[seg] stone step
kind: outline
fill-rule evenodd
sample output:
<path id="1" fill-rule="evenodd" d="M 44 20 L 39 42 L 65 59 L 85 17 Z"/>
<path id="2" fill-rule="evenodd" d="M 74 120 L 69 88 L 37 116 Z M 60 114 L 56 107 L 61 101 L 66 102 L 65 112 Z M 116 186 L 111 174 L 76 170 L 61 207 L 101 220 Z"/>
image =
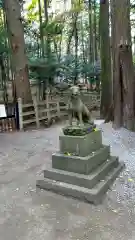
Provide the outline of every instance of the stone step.
<path id="1" fill-rule="evenodd" d="M 62 170 L 70 172 L 78 173 L 83 174 L 87 174 L 87 175 L 98 166 L 100 165 L 108 159 L 110 158 L 110 146 L 103 146 L 98 150 L 87 156 L 86 157 L 74 156 L 73 155 L 69 156 L 65 154 L 59 153 L 59 152 L 52 155 L 52 166 L 53 168 Z"/>
<path id="2" fill-rule="evenodd" d="M 53 180 L 67 183 L 83 187 L 89 188 L 89 189 L 96 185 L 98 181 L 99 181 L 105 178 L 105 177 L 108 173 L 111 170 L 118 165 L 118 158 L 116 157 L 110 157 L 110 159 L 109 159 L 101 165 L 95 170 L 88 175 L 81 174 L 64 171 L 51 168 L 51 169 L 44 170 L 44 177 Z"/>
<path id="3" fill-rule="evenodd" d="M 45 178 L 42 180 L 37 180 L 36 185 L 37 187 L 57 193 L 67 196 L 69 196 L 85 201 L 96 204 L 100 203 L 104 194 L 110 187 L 110 186 L 116 178 L 124 166 L 124 164 L 123 163 L 119 163 L 117 167 L 113 169 L 113 171 L 106 177 L 104 181 L 100 181 L 93 189 L 89 189 L 87 188 L 81 187 L 67 183 L 56 181 L 46 178 Z"/>
<path id="4" fill-rule="evenodd" d="M 77 155 L 82 156 L 86 156 L 90 154 L 90 153 L 99 149 L 102 145 L 102 136 L 101 131 L 95 131 L 97 132 L 92 132 L 83 136 L 75 136 L 63 135 L 59 137 L 60 147 L 60 152 L 63 153 L 68 152 L 74 154 L 72 153 L 77 153 Z"/>

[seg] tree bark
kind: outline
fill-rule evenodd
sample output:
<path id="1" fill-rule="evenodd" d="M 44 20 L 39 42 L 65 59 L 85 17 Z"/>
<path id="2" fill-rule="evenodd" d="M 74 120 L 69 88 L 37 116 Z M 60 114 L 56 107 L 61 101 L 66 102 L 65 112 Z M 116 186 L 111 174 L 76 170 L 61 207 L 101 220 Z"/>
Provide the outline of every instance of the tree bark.
<path id="1" fill-rule="evenodd" d="M 22 98 L 23 103 L 31 102 L 32 100 L 30 85 L 28 73 L 28 63 L 25 51 L 25 49 L 24 32 L 22 23 L 20 5 L 19 6 L 19 1 L 15 0 L 5 0 L 4 3 L 5 10 L 7 21 L 7 25 L 9 34 L 9 38 L 11 46 L 12 56 L 13 68 L 15 76 L 15 84 L 17 96 L 17 98 Z"/>
<path id="2" fill-rule="evenodd" d="M 88 62 L 89 60 L 89 65 L 92 65 L 94 63 L 93 48 L 93 31 L 92 16 L 92 1 L 90 0 L 88 0 L 88 9 L 89 13 L 88 11 L 89 25 L 89 58 Z"/>
<path id="3" fill-rule="evenodd" d="M 77 25 L 78 13 L 75 13 L 75 23 L 74 32 L 75 46 L 75 71 L 74 84 L 76 84 L 78 79 L 78 74 L 77 70 L 78 62 L 78 30 Z"/>
<path id="4" fill-rule="evenodd" d="M 103 4 L 101 0 L 100 3 L 100 20 L 99 18 L 100 24 L 100 45 L 101 65 L 101 104 L 100 111 L 101 117 L 108 121 L 112 120 L 112 90 L 111 71 L 111 57 L 110 46 L 109 27 L 109 4 L 108 0 L 106 0 Z"/>
<path id="5" fill-rule="evenodd" d="M 134 122 L 135 118 L 134 107 L 134 81 L 133 66 L 132 57 L 131 38 L 130 15 L 130 0 L 111 0 L 112 14 L 112 39 L 113 45 L 112 43 L 113 50 L 112 48 L 113 55 L 112 53 L 113 59 L 113 88 L 114 110 L 114 126 L 117 128 L 123 126 L 129 130 L 134 130 Z"/>
<path id="6" fill-rule="evenodd" d="M 94 62 L 96 62 L 98 58 L 97 47 L 97 15 L 96 17 L 97 13 L 97 10 L 96 12 L 97 8 L 97 5 L 96 0 L 93 1 L 93 6 L 94 14 L 93 12 L 94 16 L 93 23 L 94 27 L 93 25 L 94 31 L 94 45 L 93 43 L 94 51 Z"/>
<path id="7" fill-rule="evenodd" d="M 83 64 L 86 65 L 87 61 L 87 57 L 85 53 L 85 47 L 84 38 L 83 23 L 83 19 L 81 15 L 81 36 L 82 50 L 82 59 L 83 57 L 82 61 L 83 59 Z M 85 79 L 85 84 L 87 84 L 87 73 L 84 73 L 83 75 Z"/>
<path id="8" fill-rule="evenodd" d="M 40 30 L 40 34 L 41 48 L 41 52 L 42 50 L 41 55 L 43 58 L 45 54 L 44 43 L 43 31 L 42 24 L 43 23 L 42 18 L 42 11 L 41 4 L 40 0 L 38 0 L 38 6 L 39 14 L 39 18 L 40 28 L 39 26 Z"/>

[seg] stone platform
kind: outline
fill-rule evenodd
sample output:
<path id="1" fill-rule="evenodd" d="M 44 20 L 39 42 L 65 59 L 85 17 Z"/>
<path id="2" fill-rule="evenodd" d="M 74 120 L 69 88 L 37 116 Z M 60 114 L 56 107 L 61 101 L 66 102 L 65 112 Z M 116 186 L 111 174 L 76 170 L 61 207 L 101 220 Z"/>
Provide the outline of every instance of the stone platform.
<path id="1" fill-rule="evenodd" d="M 101 131 L 95 131 L 91 130 L 93 131 L 81 136 L 67 135 L 63 135 L 59 137 L 60 143 L 60 151 L 52 155 L 52 168 L 50 169 L 44 170 L 44 180 L 37 180 L 37 187 L 48 190 L 67 196 L 71 196 L 92 203 L 97 204 L 101 201 L 104 194 L 108 190 L 110 186 L 119 174 L 122 169 L 123 169 L 124 165 L 123 163 L 119 163 L 118 158 L 110 155 L 110 147 L 102 145 L 102 136 Z M 78 133 L 80 131 L 77 129 Z"/>

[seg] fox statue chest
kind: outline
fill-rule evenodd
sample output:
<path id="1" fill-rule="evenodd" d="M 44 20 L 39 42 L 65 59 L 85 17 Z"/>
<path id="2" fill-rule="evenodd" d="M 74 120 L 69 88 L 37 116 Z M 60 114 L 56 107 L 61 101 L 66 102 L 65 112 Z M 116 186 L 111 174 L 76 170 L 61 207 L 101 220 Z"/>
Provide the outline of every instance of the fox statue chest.
<path id="1" fill-rule="evenodd" d="M 76 111 L 79 112 L 77 111 L 82 111 L 82 103 L 80 99 L 72 98 L 72 99 L 69 105 L 69 109 L 76 112 Z"/>

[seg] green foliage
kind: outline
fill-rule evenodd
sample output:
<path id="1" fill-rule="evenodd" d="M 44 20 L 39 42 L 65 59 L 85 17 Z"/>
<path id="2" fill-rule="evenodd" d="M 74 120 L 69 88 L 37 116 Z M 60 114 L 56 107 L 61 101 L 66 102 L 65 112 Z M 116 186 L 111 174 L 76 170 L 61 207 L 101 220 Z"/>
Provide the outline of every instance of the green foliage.
<path id="1" fill-rule="evenodd" d="M 0 55 L 6 53 L 8 53 L 9 50 L 6 44 L 7 34 L 6 29 L 2 26 L 4 25 L 0 25 Z"/>
<path id="2" fill-rule="evenodd" d="M 64 135 L 77 136 L 83 136 L 91 132 L 97 131 L 96 130 L 96 125 L 93 123 L 84 123 L 86 124 L 82 127 L 77 126 L 76 128 L 76 126 L 74 127 L 70 126 L 63 128 L 63 131 Z"/>
<path id="3" fill-rule="evenodd" d="M 2 0 L 0 0 L 0 8 L 3 8 L 4 6 L 4 1 Z"/>
<path id="4" fill-rule="evenodd" d="M 24 33 L 26 45 L 26 51 L 29 61 L 29 75 L 30 79 L 34 79 L 38 81 L 38 83 L 45 82 L 54 83 L 54 80 L 58 77 L 65 81 L 74 81 L 75 77 L 85 77 L 89 78 L 91 75 L 95 75 L 96 71 L 93 63 L 89 64 L 87 52 L 88 48 L 89 36 L 89 22 L 88 13 L 89 13 L 87 1 L 81 0 L 73 0 L 71 8 L 57 14 L 49 10 L 52 9 L 48 7 L 48 18 L 46 22 L 44 4 L 44 0 L 40 0 L 41 6 L 41 16 L 39 16 L 39 9 L 38 0 L 25 1 L 27 4 L 22 6 L 22 1 L 20 0 L 21 5 L 22 9 L 25 9 L 25 14 L 22 15 L 23 19 Z M 0 24 L 0 53 L 10 51 L 5 44 L 7 40 L 7 35 L 6 30 Z M 76 56 L 75 52 L 75 37 L 74 24 L 75 16 L 77 16 L 77 20 L 76 25 L 78 37 L 78 51 Z M 71 34 L 70 49 L 69 53 L 67 53 L 67 46 L 70 39 Z M 53 7 L 51 1 L 48 1 L 48 5 Z M 97 23 L 98 21 L 98 13 L 96 13 Z M 82 46 L 82 42 L 84 46 L 84 51 Z"/>
<path id="5" fill-rule="evenodd" d="M 42 26 L 44 31 L 44 35 L 47 36 L 48 35 L 53 36 L 57 35 L 62 34 L 63 27 L 64 27 L 62 23 L 58 23 L 54 21 L 51 22 L 47 24 L 46 23 L 45 21 Z"/>
<path id="6" fill-rule="evenodd" d="M 39 13 L 37 9 L 38 5 L 38 1 L 36 0 L 32 0 L 29 5 L 28 5 L 26 9 L 27 13 L 27 19 L 30 21 L 28 22 L 38 21 L 39 19 Z"/>
<path id="7" fill-rule="evenodd" d="M 133 63 L 135 66 L 135 55 L 133 55 Z"/>
<path id="8" fill-rule="evenodd" d="M 27 9 L 29 12 L 34 10 L 36 7 L 38 2 L 36 1 L 38 0 L 32 0 L 30 4 L 28 5 Z"/>
<path id="9" fill-rule="evenodd" d="M 38 81 L 42 82 L 48 80 L 46 79 L 51 79 L 53 82 L 52 78 L 53 80 L 55 76 L 56 76 L 58 72 L 60 67 L 56 58 L 55 54 L 52 54 L 48 57 L 50 58 L 33 58 L 29 59 L 30 75 L 33 78 L 37 78 Z"/>
<path id="10" fill-rule="evenodd" d="M 74 19 L 74 15 L 78 14 L 77 24 L 78 38 L 79 39 L 78 46 L 80 47 L 82 43 L 81 39 L 83 34 L 85 49 L 88 45 L 89 31 L 88 6 L 87 1 L 81 0 L 73 0 L 71 8 L 65 11 L 54 16 L 53 12 L 48 11 L 48 21 L 44 20 L 44 9 L 43 0 L 39 0 L 42 7 L 42 16 L 43 22 L 41 26 L 39 26 L 38 0 L 31 0 L 27 8 L 27 18 L 25 18 L 25 32 L 27 36 L 31 36 L 33 43 L 27 43 L 27 50 L 28 56 L 30 60 L 30 78 L 38 78 L 39 81 L 46 81 L 46 79 L 52 79 L 58 76 L 62 79 L 66 80 L 74 80 L 76 76 L 84 76 L 89 78 L 91 75 L 95 75 L 96 70 L 92 63 L 88 65 L 87 56 L 85 62 L 83 59 L 82 47 L 80 54 L 78 51 L 78 56 L 76 57 L 73 49 L 72 53 L 68 54 L 60 47 L 62 41 L 66 47 L 68 43 L 69 36 L 72 31 Z M 39 29 L 40 29 L 40 35 L 42 29 L 44 38 L 41 43 L 39 32 Z M 34 27 L 36 22 L 40 28 L 35 29 Z M 71 40 L 71 49 L 73 48 L 73 43 Z M 44 52 L 44 59 L 43 56 L 40 52 Z M 72 40 L 75 37 L 73 32 Z M 98 7 L 98 9 L 100 4 L 96 3 Z M 96 12 L 96 16 L 98 19 L 98 15 Z M 43 59 L 39 59 L 42 57 Z"/>
<path id="11" fill-rule="evenodd" d="M 89 63 L 84 64 L 81 60 L 79 62 L 78 60 L 77 68 L 75 68 L 75 59 L 74 55 L 69 55 L 62 58 L 59 63 L 55 54 L 51 54 L 49 58 L 43 58 L 45 59 L 37 58 L 30 58 L 29 60 L 30 74 L 30 78 L 35 79 L 36 79 L 40 82 L 46 81 L 47 79 L 51 79 L 51 84 L 54 83 L 53 81 L 56 76 L 59 76 L 61 79 L 69 81 L 73 81 L 75 77 L 76 73 L 76 70 L 79 76 L 83 76 L 85 75 L 89 78 L 90 76 L 94 76 L 99 74 L 97 68 L 93 66 L 88 64 Z"/>

